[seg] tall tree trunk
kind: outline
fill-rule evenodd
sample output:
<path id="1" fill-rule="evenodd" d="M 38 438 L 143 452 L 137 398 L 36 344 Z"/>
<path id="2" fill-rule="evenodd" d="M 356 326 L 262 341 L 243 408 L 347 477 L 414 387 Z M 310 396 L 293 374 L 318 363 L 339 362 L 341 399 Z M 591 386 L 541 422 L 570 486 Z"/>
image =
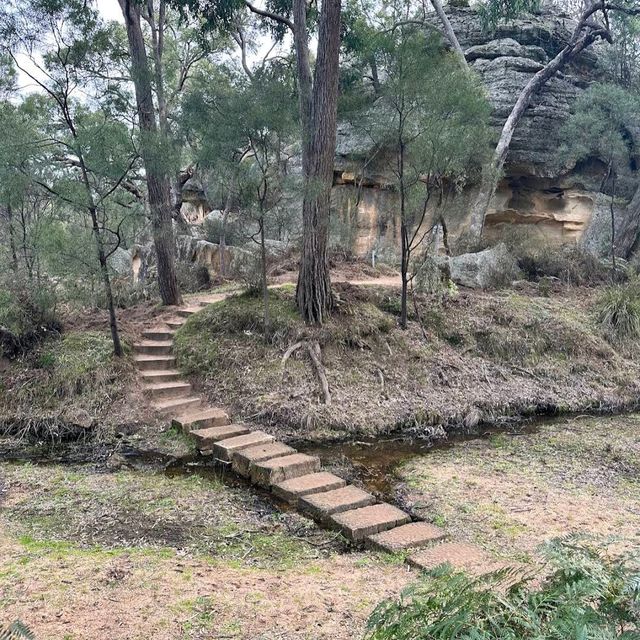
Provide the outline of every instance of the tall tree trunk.
<path id="1" fill-rule="evenodd" d="M 262 281 L 263 308 L 264 316 L 264 333 L 265 341 L 268 341 L 270 337 L 269 299 L 267 276 L 267 256 L 264 225 L 264 213 L 262 213 L 259 224 L 260 226 L 260 241 L 261 259 Z"/>
<path id="2" fill-rule="evenodd" d="M 303 133 L 303 168 L 305 180 L 303 206 L 303 246 L 297 288 L 297 305 L 304 319 L 307 323 L 321 324 L 327 316 L 333 303 L 327 253 L 331 194 L 336 138 L 341 5 L 340 0 L 323 0 L 320 17 L 317 54 L 310 105 L 308 105 L 310 75 L 308 61 L 307 33 L 305 23 L 306 9 L 305 0 L 294 0 L 294 38 L 297 56 L 301 117 Z"/>
<path id="3" fill-rule="evenodd" d="M 459 63 L 465 70 L 469 69 L 463 50 L 455 33 L 443 7 L 441 0 L 430 0 L 431 3 L 443 27 L 444 33 L 455 53 Z"/>
<path id="4" fill-rule="evenodd" d="M 619 230 L 615 249 L 618 256 L 627 259 L 635 252 L 638 246 L 640 238 L 640 185 L 639 185 L 632 199 L 627 206 L 622 224 Z"/>
<path id="5" fill-rule="evenodd" d="M 15 272 L 18 268 L 18 261 L 15 237 L 15 231 L 13 217 L 13 212 L 12 205 L 9 203 L 7 206 L 8 230 L 11 256 L 11 263 Z"/>
<path id="6" fill-rule="evenodd" d="M 87 199 L 87 208 L 91 217 L 92 229 L 100 266 L 100 271 L 105 290 L 110 321 L 110 329 L 114 350 L 114 354 L 118 357 L 122 357 L 124 352 L 121 343 L 119 333 L 111 283 L 108 269 L 108 265 L 98 218 L 98 213 L 92 191 L 87 168 L 82 151 L 77 150 L 80 166 L 83 184 L 85 188 Z M 75 138 L 75 130 L 71 124 L 70 129 Z"/>
<path id="7" fill-rule="evenodd" d="M 175 242 L 172 224 L 171 193 L 170 183 L 159 157 L 160 151 L 157 147 L 158 140 L 163 138 L 162 131 L 158 131 L 154 110 L 151 78 L 140 21 L 140 7 L 134 0 L 119 0 L 126 26 L 132 65 L 132 77 L 135 89 L 141 133 L 141 148 L 145 169 L 154 242 L 156 250 L 159 290 L 164 305 L 179 305 L 182 301 L 177 282 L 175 266 Z"/>

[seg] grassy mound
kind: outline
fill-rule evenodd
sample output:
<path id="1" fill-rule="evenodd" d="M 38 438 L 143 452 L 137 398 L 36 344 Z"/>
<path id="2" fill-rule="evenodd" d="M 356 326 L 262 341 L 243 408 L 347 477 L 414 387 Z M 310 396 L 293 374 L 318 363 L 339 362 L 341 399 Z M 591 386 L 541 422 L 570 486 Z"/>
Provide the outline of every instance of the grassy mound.
<path id="1" fill-rule="evenodd" d="M 113 348 L 109 334 L 92 331 L 65 333 L 61 338 L 48 340 L 31 353 L 10 363 L 3 375 L 0 387 L 0 423 L 4 424 L 4 432 L 10 435 L 13 430 L 24 431 L 25 424 L 33 427 L 34 435 L 44 425 L 53 425 L 68 422 L 88 426 L 98 418 L 102 420 L 117 419 L 119 415 L 118 409 L 125 400 L 133 384 L 134 376 L 133 364 L 129 358 L 117 359 L 112 354 Z"/>
<path id="2" fill-rule="evenodd" d="M 177 332 L 176 347 L 179 367 L 201 381 L 204 392 L 211 401 L 229 407 L 237 417 L 250 418 L 283 431 L 283 437 L 337 437 L 411 428 L 436 435 L 444 428 L 471 429 L 482 423 L 493 423 L 513 416 L 591 410 L 611 410 L 634 405 L 638 396 L 638 366 L 606 340 L 597 321 L 597 294 L 588 289 L 567 289 L 551 298 L 524 292 L 463 292 L 453 297 L 419 296 L 412 306 L 410 327 L 405 331 L 398 328 L 399 294 L 395 289 L 343 285 L 336 287 L 336 308 L 329 322 L 319 329 L 305 326 L 296 313 L 293 288 L 272 290 L 269 300 L 271 323 L 267 333 L 263 325 L 261 298 L 242 295 L 210 306 L 192 318 Z M 283 358 L 293 345 L 318 342 L 333 402 L 325 404 L 318 373 L 305 348 L 299 348 L 288 358 Z"/>

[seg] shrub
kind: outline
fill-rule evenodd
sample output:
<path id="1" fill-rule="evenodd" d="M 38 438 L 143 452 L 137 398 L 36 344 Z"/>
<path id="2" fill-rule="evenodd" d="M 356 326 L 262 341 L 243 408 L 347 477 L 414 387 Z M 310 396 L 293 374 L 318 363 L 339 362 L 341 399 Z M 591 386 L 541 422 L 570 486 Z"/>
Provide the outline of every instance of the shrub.
<path id="1" fill-rule="evenodd" d="M 608 341 L 618 344 L 640 337 L 640 289 L 638 281 L 627 284 L 611 287 L 603 294 L 597 306 L 597 317 L 601 330 Z"/>
<path id="2" fill-rule="evenodd" d="M 209 242 L 216 244 L 220 243 L 222 232 L 222 221 L 221 217 L 209 217 L 205 219 L 203 226 L 205 239 Z M 225 239 L 225 245 L 230 246 L 241 245 L 244 239 L 240 223 L 236 220 L 228 219 L 226 224 Z"/>
<path id="3" fill-rule="evenodd" d="M 574 245 L 566 245 L 552 248 L 546 247 L 522 247 L 516 254 L 519 268 L 523 271 L 528 280 L 538 281 L 544 278 L 556 278 L 565 284 L 578 285 L 594 285 L 601 284 L 611 279 L 610 267 L 595 256 Z"/>
<path id="4" fill-rule="evenodd" d="M 400 598 L 383 602 L 375 610 L 369 619 L 367 637 L 371 640 L 516 640 L 554 640 L 577 638 L 637 640 L 640 621 L 640 575 L 633 559 L 613 558 L 585 538 L 568 538 L 550 542 L 545 549 L 549 572 L 544 578 L 539 575 L 520 576 L 513 570 L 505 569 L 476 578 L 441 567 L 426 575 L 423 580 L 403 591 Z"/>
<path id="5" fill-rule="evenodd" d="M 211 279 L 209 271 L 206 266 L 200 264 L 180 261 L 176 262 L 176 275 L 180 290 L 184 293 L 194 293 L 211 288 Z"/>
<path id="6" fill-rule="evenodd" d="M 62 324 L 58 321 L 56 305 L 57 299 L 53 287 L 48 283 L 43 281 L 36 283 L 23 278 L 12 277 L 0 282 L 0 356 L 14 358 L 23 353 L 27 352 L 37 344 L 47 335 L 59 333 Z"/>

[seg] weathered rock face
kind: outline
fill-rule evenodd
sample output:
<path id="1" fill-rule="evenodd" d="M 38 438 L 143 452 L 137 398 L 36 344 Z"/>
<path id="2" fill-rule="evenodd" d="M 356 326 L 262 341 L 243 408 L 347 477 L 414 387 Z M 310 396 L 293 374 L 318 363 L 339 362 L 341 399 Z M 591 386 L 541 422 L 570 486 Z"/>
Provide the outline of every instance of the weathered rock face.
<path id="1" fill-rule="evenodd" d="M 580 242 L 593 251 L 601 253 L 607 245 L 610 232 L 606 230 L 603 195 L 599 192 L 605 165 L 597 158 L 572 166 L 564 166 L 559 154 L 561 127 L 570 114 L 576 99 L 592 82 L 603 77 L 595 51 L 589 50 L 549 82 L 533 100 L 514 135 L 505 167 L 505 173 L 486 221 L 486 235 L 497 240 L 515 226 L 525 228 L 545 242 Z M 483 30 L 477 14 L 472 8 L 446 7 L 447 13 L 471 67 L 481 78 L 493 108 L 492 122 L 496 132 L 500 130 L 521 90 L 536 72 L 560 51 L 574 26 L 571 19 L 561 14 L 548 12 L 499 26 L 491 35 Z M 388 232 L 397 226 L 397 205 L 393 192 L 388 189 L 391 179 L 380 168 L 384 164 L 371 159 L 370 144 L 347 124 L 339 127 L 336 169 L 335 206 L 338 218 L 353 222 L 355 230 L 353 250 L 362 257 L 393 244 L 394 236 Z M 454 201 L 447 203 L 446 214 L 452 241 L 467 218 L 476 187 L 470 185 Z M 617 177 L 617 196 L 630 200 L 639 179 L 635 162 Z M 630 144 L 640 150 L 639 123 L 629 123 Z"/>

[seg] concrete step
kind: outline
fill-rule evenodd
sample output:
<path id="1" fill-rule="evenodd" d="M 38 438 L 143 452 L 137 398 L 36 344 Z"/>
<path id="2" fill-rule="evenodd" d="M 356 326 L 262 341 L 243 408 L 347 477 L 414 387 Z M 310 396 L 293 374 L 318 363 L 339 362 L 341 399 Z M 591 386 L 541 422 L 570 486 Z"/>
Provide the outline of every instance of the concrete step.
<path id="1" fill-rule="evenodd" d="M 144 390 L 149 396 L 155 399 L 172 398 L 179 398 L 187 396 L 191 393 L 192 388 L 190 383 L 179 380 L 178 381 L 174 381 L 154 383 L 145 385 Z"/>
<path id="2" fill-rule="evenodd" d="M 143 371 L 150 371 L 165 370 L 168 368 L 175 366 L 176 360 L 174 355 L 151 355 L 139 354 L 134 356 L 134 361 L 139 369 Z"/>
<path id="3" fill-rule="evenodd" d="M 202 452 L 211 452 L 215 443 L 221 440 L 227 439 L 238 436 L 248 434 L 251 430 L 244 425 L 238 424 L 230 424 L 223 426 L 216 426 L 200 429 L 190 431 L 190 435 L 195 439 L 197 448 Z"/>
<path id="4" fill-rule="evenodd" d="M 201 306 L 194 306 L 192 307 L 184 307 L 177 310 L 177 314 L 182 317 L 187 318 L 192 315 L 202 310 Z"/>
<path id="5" fill-rule="evenodd" d="M 331 517 L 332 525 L 338 529 L 346 537 L 355 541 L 363 541 L 366 537 L 410 522 L 409 515 L 397 508 L 386 503 L 368 506 L 337 514 Z"/>
<path id="6" fill-rule="evenodd" d="M 429 570 L 444 564 L 449 564 L 455 569 L 467 571 L 476 574 L 492 570 L 496 565 L 483 550 L 476 546 L 468 543 L 445 542 L 415 553 L 407 558 L 407 562 L 412 566 L 425 570 Z"/>
<path id="7" fill-rule="evenodd" d="M 369 548 L 390 553 L 410 549 L 415 549 L 429 546 L 444 539 L 446 536 L 445 532 L 432 524 L 425 522 L 411 522 L 411 523 L 396 527 L 392 529 L 369 536 L 365 540 L 365 545 Z"/>
<path id="8" fill-rule="evenodd" d="M 168 320 L 165 321 L 165 323 L 168 327 L 170 330 L 174 330 L 174 331 L 178 329 L 185 323 L 186 319 L 181 317 L 177 317 L 179 318 L 172 318 Z"/>
<path id="9" fill-rule="evenodd" d="M 161 400 L 152 403 L 152 406 L 157 410 L 166 414 L 184 413 L 189 410 L 193 410 L 199 407 L 202 401 L 200 397 L 194 396 L 185 396 L 187 397 Z"/>
<path id="10" fill-rule="evenodd" d="M 167 355 L 171 354 L 173 346 L 172 342 L 148 340 L 133 344 L 134 350 L 137 354 L 153 355 Z"/>
<path id="11" fill-rule="evenodd" d="M 213 446 L 213 455 L 220 460 L 224 461 L 231 462 L 233 455 L 237 452 L 256 446 L 273 442 L 275 439 L 274 437 L 261 431 L 254 431 L 247 434 L 230 438 L 216 442 Z"/>
<path id="12" fill-rule="evenodd" d="M 373 504 L 377 501 L 374 496 L 352 485 L 351 485 L 321 493 L 318 493 L 300 498 L 298 504 L 298 508 L 302 513 L 311 517 L 315 520 L 322 523 L 327 523 L 331 515 L 340 513 L 368 506 Z"/>
<path id="13" fill-rule="evenodd" d="M 181 374 L 178 370 L 172 369 L 162 369 L 158 370 L 144 370 L 139 373 L 144 383 L 153 384 L 163 382 L 179 381 L 181 378 Z"/>
<path id="14" fill-rule="evenodd" d="M 168 328 L 156 328 L 143 331 L 143 337 L 148 340 L 155 341 L 172 341 L 176 332 Z"/>
<path id="15" fill-rule="evenodd" d="M 321 466 L 319 457 L 298 453 L 294 454 L 257 463 L 251 466 L 251 481 L 255 484 L 265 488 L 270 488 L 272 485 L 281 483 L 287 480 L 319 471 Z"/>
<path id="16" fill-rule="evenodd" d="M 295 506 L 298 504 L 299 498 L 344 487 L 347 484 L 345 480 L 328 472 L 318 472 L 291 479 L 275 485 L 271 488 L 276 496 Z"/>
<path id="17" fill-rule="evenodd" d="M 253 465 L 260 462 L 296 453 L 296 450 L 279 442 L 273 442 L 266 444 L 260 445 L 248 448 L 234 453 L 232 457 L 232 466 L 235 472 L 246 478 L 250 477 L 250 470 Z"/>
<path id="18" fill-rule="evenodd" d="M 219 408 L 207 408 L 196 411 L 184 412 L 184 414 L 173 418 L 172 423 L 172 427 L 188 432 L 195 430 L 213 427 L 228 425 L 230 421 L 226 412 Z"/>

